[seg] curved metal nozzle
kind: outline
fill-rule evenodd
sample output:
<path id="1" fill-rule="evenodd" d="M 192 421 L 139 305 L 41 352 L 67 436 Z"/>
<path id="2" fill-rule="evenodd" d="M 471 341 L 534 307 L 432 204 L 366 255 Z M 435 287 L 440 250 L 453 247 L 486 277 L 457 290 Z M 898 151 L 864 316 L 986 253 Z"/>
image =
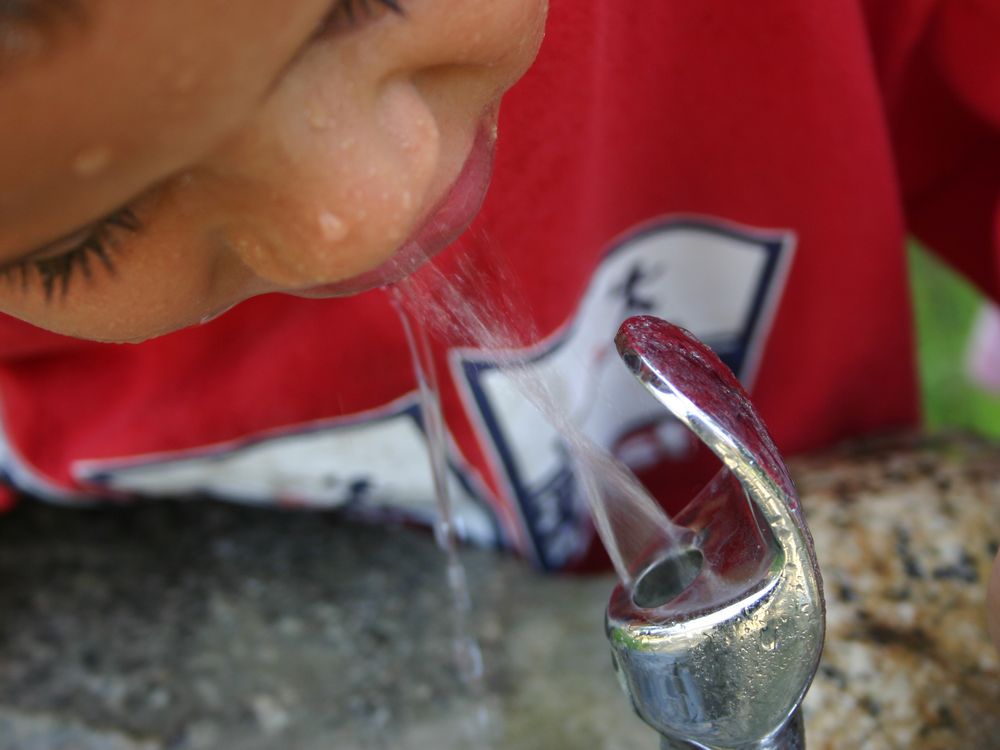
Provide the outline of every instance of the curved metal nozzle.
<path id="1" fill-rule="evenodd" d="M 724 468 L 674 520 L 684 530 L 671 544 L 649 551 L 631 586 L 617 586 L 609 602 L 606 625 L 617 673 L 639 716 L 664 736 L 664 748 L 804 748 L 798 707 L 818 666 L 825 628 L 825 608 L 819 569 L 791 480 L 774 445 L 738 381 L 714 353 L 688 333 L 657 318 L 642 316 L 624 321 L 615 340 L 618 350 L 627 367 L 649 392 L 721 459 Z"/>

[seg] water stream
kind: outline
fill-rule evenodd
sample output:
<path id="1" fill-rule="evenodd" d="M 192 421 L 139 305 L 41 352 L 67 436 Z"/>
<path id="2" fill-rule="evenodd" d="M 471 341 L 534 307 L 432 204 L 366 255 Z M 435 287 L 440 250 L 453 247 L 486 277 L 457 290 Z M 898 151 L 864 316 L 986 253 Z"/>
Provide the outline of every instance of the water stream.
<path id="1" fill-rule="evenodd" d="M 451 615 L 453 654 L 459 678 L 473 704 L 469 722 L 463 728 L 469 746 L 489 750 L 497 730 L 494 718 L 489 709 L 484 679 L 482 652 L 469 621 L 472 606 L 465 569 L 458 554 L 453 505 L 448 483 L 448 469 L 446 447 L 447 433 L 445 428 L 435 365 L 426 329 L 419 317 L 413 316 L 404 296 L 397 287 L 389 293 L 404 330 L 418 387 L 426 433 L 430 463 L 437 500 L 438 512 L 434 529 L 436 541 L 445 554 L 446 576 L 451 602 Z"/>
<path id="2" fill-rule="evenodd" d="M 528 370 L 522 354 L 540 340 L 527 305 L 517 297 L 519 286 L 494 252 L 488 259 L 474 257 L 461 248 L 453 258 L 455 265 L 447 274 L 432 262 L 386 290 L 404 329 L 417 382 L 439 512 L 434 535 L 445 555 L 452 614 L 451 619 L 454 656 L 460 681 L 471 704 L 463 724 L 465 747 L 490 750 L 503 734 L 498 712 L 491 709 L 485 682 L 482 652 L 470 624 L 471 602 L 464 568 L 457 553 L 458 538 L 448 480 L 448 432 L 443 416 L 431 335 L 449 349 L 462 347 L 485 351 L 506 362 L 504 370 L 521 394 L 554 429 L 553 439 L 561 440 L 574 459 L 577 479 L 598 533 L 621 580 L 629 584 L 643 556 L 654 546 L 677 538 L 676 528 L 630 472 L 585 435 L 560 397 L 560 385 Z M 614 320 L 609 322 L 608 347 L 612 346 Z M 580 372 L 587 366 L 579 362 Z"/>
<path id="3" fill-rule="evenodd" d="M 628 586 L 648 551 L 677 539 L 680 532 L 629 470 L 586 435 L 565 403 L 565 388 L 556 373 L 549 379 L 526 367 L 524 352 L 541 339 L 532 324 L 529 307 L 517 297 L 518 284 L 494 256 L 485 261 L 459 254 L 455 268 L 446 275 L 432 262 L 394 286 L 391 294 L 407 325 L 412 351 L 417 351 L 426 371 L 430 362 L 428 330 L 450 347 L 475 347 L 505 362 L 503 369 L 523 398 L 542 414 L 573 458 L 575 473 L 598 533 L 620 579 Z M 446 435 L 439 408 L 435 417 L 427 417 L 431 452 L 439 470 L 443 467 Z M 424 400 L 436 403 L 436 382 L 428 389 L 426 381 L 420 388 L 433 393 Z M 612 348 L 616 321 L 609 321 L 608 348 Z M 585 373 L 589 363 L 580 362 L 573 368 Z M 446 515 L 451 503 L 442 495 Z M 448 523 L 447 533 L 455 533 Z"/>

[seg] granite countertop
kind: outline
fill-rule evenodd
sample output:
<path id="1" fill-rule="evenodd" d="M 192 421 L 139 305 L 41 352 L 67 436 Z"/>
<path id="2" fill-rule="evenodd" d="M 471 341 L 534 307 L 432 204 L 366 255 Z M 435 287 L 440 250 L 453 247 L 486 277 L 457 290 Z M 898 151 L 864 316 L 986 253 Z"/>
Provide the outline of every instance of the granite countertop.
<path id="1" fill-rule="evenodd" d="M 70 511 L 27 503 L 0 521 L 0 750 L 349 750 L 374 748 L 488 748 L 492 750 L 633 749 L 658 747 L 655 736 L 633 715 L 615 680 L 602 630 L 602 613 L 614 581 L 609 577 L 572 578 L 538 575 L 518 561 L 484 551 L 463 552 L 474 606 L 469 621 L 483 651 L 483 690 L 464 689 L 453 667 L 454 628 L 441 557 L 428 535 L 403 529 L 353 526 L 328 515 L 285 513 L 204 503 L 161 503 L 116 510 Z M 988 571 L 1000 537 L 1000 446 L 965 437 L 928 438 L 901 438 L 852 446 L 791 464 L 815 538 L 828 593 L 829 629 L 824 659 L 804 708 L 810 749 L 1000 747 L 1000 659 L 986 637 L 983 607 Z"/>
<path id="2" fill-rule="evenodd" d="M 805 704 L 810 748 L 1000 748 L 1000 658 L 987 637 L 985 617 L 985 597 L 989 573 L 1000 542 L 1000 453 L 995 445 L 954 437 L 935 440 L 906 440 L 859 445 L 818 459 L 795 461 L 792 466 L 813 534 L 825 582 L 828 611 L 828 633 L 823 662 Z"/>

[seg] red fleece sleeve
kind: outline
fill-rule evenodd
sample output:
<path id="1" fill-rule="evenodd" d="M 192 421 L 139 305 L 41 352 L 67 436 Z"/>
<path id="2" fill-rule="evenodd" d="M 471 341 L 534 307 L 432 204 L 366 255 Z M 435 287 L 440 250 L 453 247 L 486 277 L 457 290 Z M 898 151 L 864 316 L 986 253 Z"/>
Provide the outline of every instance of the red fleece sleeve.
<path id="1" fill-rule="evenodd" d="M 935 58 L 951 88 L 966 106 L 993 127 L 1000 128 L 1000 4 L 994 0 L 946 0 L 939 9 L 934 30 L 933 45 Z"/>
<path id="2" fill-rule="evenodd" d="M 876 0 L 865 3 L 874 59 L 880 78 L 906 216 L 910 231 L 993 298 L 1000 300 L 1000 99 L 1000 4 L 994 0 L 922 0 L 889 4 Z"/>

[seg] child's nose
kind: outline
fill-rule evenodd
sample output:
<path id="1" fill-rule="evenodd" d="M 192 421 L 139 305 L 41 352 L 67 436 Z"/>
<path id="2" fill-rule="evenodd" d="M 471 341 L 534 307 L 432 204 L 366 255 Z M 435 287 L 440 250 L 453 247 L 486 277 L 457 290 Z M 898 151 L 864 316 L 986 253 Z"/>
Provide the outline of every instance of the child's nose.
<path id="1" fill-rule="evenodd" d="M 301 288 L 343 280 L 366 272 L 388 259 L 456 179 L 479 131 L 492 125 L 498 99 L 529 65 L 538 46 L 545 7 L 539 0 L 473 0 L 465 5 L 480 13 L 456 16 L 443 9 L 448 4 L 413 3 L 404 18 L 384 19 L 370 28 L 314 43 L 289 72 L 251 123 L 210 160 L 208 171 L 226 183 L 226 204 L 220 227 L 228 245 L 251 271 L 272 288 Z"/>

